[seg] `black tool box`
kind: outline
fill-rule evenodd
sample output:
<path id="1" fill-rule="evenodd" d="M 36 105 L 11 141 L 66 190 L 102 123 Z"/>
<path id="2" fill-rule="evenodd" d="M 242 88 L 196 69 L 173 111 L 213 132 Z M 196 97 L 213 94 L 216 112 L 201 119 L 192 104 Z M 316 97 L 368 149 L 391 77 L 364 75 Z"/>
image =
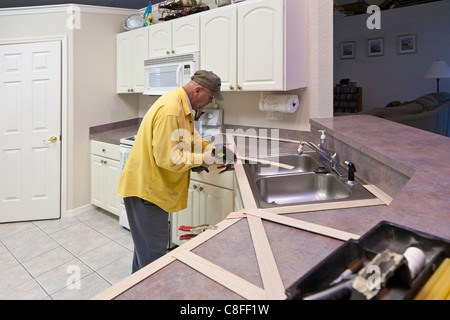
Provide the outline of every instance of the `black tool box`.
<path id="1" fill-rule="evenodd" d="M 342 245 L 288 288 L 286 290 L 287 300 L 302 300 L 313 294 L 329 289 L 332 282 L 356 259 L 363 259 L 363 269 L 380 253 L 387 249 L 397 254 L 403 254 L 407 248 L 413 246 L 422 250 L 426 257 L 424 266 L 414 279 L 410 279 L 408 283 L 404 281 L 396 281 L 395 277 L 383 284 L 384 288 L 383 294 L 378 295 L 375 299 L 392 300 L 406 300 L 413 299 L 443 260 L 450 256 L 450 241 L 441 238 L 394 224 L 387 221 L 382 221 L 357 240 L 351 239 Z M 354 294 L 345 298 L 354 298 Z"/>

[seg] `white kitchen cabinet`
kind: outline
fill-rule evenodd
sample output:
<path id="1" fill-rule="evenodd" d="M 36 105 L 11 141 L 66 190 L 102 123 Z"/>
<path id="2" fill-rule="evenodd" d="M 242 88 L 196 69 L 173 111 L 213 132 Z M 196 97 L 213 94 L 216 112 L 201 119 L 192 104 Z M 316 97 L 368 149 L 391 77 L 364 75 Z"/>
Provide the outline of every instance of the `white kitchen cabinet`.
<path id="1" fill-rule="evenodd" d="M 196 226 L 205 224 L 212 225 L 216 224 L 225 219 L 228 214 L 233 211 L 234 194 L 233 191 L 233 173 L 229 171 L 219 176 L 217 168 L 210 168 L 210 173 L 203 173 L 199 174 L 193 173 L 189 187 L 188 204 L 186 209 L 172 214 L 171 235 L 172 233 L 172 243 L 180 245 L 186 240 L 179 240 L 179 236 L 192 233 L 197 234 L 201 231 L 191 232 L 187 232 L 179 231 L 178 228 L 183 225 L 188 226 Z M 212 182 L 216 185 L 211 184 L 205 182 Z"/>
<path id="2" fill-rule="evenodd" d="M 149 58 L 165 57 L 171 55 L 175 55 L 196 52 L 200 50 L 200 44 L 199 17 L 196 15 L 180 18 L 174 20 L 156 24 L 149 27 L 149 39 L 148 46 Z"/>
<path id="3" fill-rule="evenodd" d="M 261 91 L 265 90 L 282 91 L 305 87 L 307 83 L 307 68 L 306 64 L 307 52 L 306 44 L 307 40 L 306 0 L 254 0 L 240 3 L 236 5 L 211 11 L 201 15 L 201 69 L 214 70 L 222 79 L 222 91 Z"/>
<path id="4" fill-rule="evenodd" d="M 144 88 L 144 60 L 148 59 L 148 28 L 140 28 L 138 29 L 118 34 L 116 35 L 117 46 L 117 82 L 116 93 L 142 93 Z"/>
<path id="5" fill-rule="evenodd" d="M 99 207 L 116 215 L 119 215 L 120 199 L 117 193 L 117 187 L 120 175 L 120 159 L 119 146 L 117 145 L 91 140 L 91 204 Z"/>
<path id="6" fill-rule="evenodd" d="M 200 60 L 201 68 L 205 70 L 210 70 L 220 76 L 222 85 L 221 88 L 222 91 L 235 91 L 237 87 L 237 29 L 236 20 L 237 18 L 235 6 L 227 6 L 229 7 L 219 8 L 207 13 L 203 13 L 200 19 L 201 23 L 200 29 L 201 31 L 201 55 Z"/>

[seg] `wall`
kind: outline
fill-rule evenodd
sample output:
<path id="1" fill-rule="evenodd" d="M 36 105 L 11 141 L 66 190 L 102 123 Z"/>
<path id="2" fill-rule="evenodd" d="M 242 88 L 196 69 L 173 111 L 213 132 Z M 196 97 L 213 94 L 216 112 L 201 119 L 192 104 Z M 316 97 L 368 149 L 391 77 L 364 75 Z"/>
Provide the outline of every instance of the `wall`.
<path id="1" fill-rule="evenodd" d="M 340 79 L 349 78 L 363 88 L 363 109 L 374 107 L 383 107 L 388 103 L 395 100 L 407 101 L 431 92 L 436 92 L 436 79 L 425 79 L 424 76 L 433 61 L 439 59 L 450 63 L 450 21 L 448 13 L 450 12 L 450 0 L 444 0 L 430 3 L 389 10 L 381 11 L 381 30 L 369 30 L 366 26 L 366 22 L 369 16 L 365 14 L 347 17 L 334 21 L 334 83 L 338 83 Z M 417 54 L 398 55 L 396 41 L 397 35 L 417 33 Z M 384 56 L 374 57 L 368 57 L 366 49 L 367 39 L 384 37 L 385 45 L 385 51 Z M 356 58 L 340 60 L 339 55 L 339 44 L 346 41 L 356 41 Z M 440 91 L 450 91 L 450 79 L 441 79 L 440 86 Z"/>
<path id="2" fill-rule="evenodd" d="M 285 114 L 282 121 L 272 121 L 266 120 L 266 113 L 260 111 L 258 106 L 261 92 L 238 92 L 234 93 L 224 92 L 225 101 L 217 103 L 224 109 L 224 124 L 290 129 L 306 131 L 310 130 L 309 118 L 332 117 L 332 92 L 333 80 L 332 76 L 333 64 L 332 47 L 333 35 L 332 2 L 328 0 L 307 0 L 308 4 L 308 87 L 287 92 L 287 94 L 297 94 L 301 100 L 299 108 L 295 114 Z M 147 96 L 139 96 L 139 116 L 143 117 L 156 98 Z M 207 1 L 211 8 L 216 7 Z M 288 32 L 295 32 L 295 30 L 288 30 Z"/>
<path id="3" fill-rule="evenodd" d="M 73 125 L 73 149 L 72 177 L 70 185 L 73 186 L 72 198 L 68 207 L 73 210 L 90 202 L 90 187 L 79 188 L 78 186 L 90 186 L 90 150 L 89 127 L 137 117 L 138 98 L 134 95 L 128 95 L 124 96 L 115 94 L 116 86 L 116 34 L 123 31 L 122 24 L 129 11 L 119 10 L 108 10 L 102 13 L 89 12 L 81 10 L 81 29 L 74 29 L 74 45 L 73 49 L 74 63 L 74 70 Z"/>

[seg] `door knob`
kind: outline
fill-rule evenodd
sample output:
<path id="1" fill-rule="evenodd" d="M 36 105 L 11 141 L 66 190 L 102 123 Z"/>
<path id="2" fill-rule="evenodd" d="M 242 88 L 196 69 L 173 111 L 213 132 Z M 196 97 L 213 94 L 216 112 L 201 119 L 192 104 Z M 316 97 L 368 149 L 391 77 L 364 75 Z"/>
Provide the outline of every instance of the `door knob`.
<path id="1" fill-rule="evenodd" d="M 43 142 L 52 142 L 53 143 L 57 141 L 57 137 L 55 136 L 50 137 L 48 140 L 43 140 Z"/>

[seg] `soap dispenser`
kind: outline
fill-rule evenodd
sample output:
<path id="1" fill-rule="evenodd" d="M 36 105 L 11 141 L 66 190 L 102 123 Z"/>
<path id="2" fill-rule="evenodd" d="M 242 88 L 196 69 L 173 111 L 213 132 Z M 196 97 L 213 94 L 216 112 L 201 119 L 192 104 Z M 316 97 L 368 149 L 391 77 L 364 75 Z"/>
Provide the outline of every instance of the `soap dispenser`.
<path id="1" fill-rule="evenodd" d="M 322 133 L 320 137 L 320 141 L 319 146 L 320 149 L 325 155 L 327 151 L 327 145 L 325 133 L 325 130 L 317 130 Z M 325 159 L 322 155 L 320 158 L 321 160 L 325 160 Z"/>

